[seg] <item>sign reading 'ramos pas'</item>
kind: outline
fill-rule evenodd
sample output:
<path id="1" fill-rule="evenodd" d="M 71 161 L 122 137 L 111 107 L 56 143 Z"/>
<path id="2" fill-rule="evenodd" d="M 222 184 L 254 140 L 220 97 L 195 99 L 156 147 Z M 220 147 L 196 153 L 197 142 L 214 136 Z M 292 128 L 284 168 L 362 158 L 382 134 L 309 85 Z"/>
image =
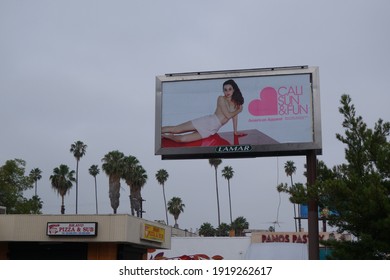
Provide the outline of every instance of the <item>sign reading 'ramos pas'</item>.
<path id="1" fill-rule="evenodd" d="M 296 67 L 287 67 L 241 70 L 172 74 L 168 74 L 156 77 L 156 101 L 155 154 L 160 155 L 165 159 L 225 158 L 253 157 L 287 155 L 305 155 L 308 150 L 315 150 L 317 154 L 322 154 L 320 109 L 319 78 L 319 67 L 298 66 Z"/>

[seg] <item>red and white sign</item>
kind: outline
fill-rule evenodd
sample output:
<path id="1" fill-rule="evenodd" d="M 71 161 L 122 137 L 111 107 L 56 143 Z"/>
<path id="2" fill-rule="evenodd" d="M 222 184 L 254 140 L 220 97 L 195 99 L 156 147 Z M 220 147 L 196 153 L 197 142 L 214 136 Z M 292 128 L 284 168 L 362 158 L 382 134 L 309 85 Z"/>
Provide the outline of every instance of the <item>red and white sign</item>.
<path id="1" fill-rule="evenodd" d="M 73 223 L 50 223 L 50 221 L 47 225 L 47 231 L 46 231 L 48 236 L 96 236 L 97 234 L 97 223 L 93 222 L 87 223 L 81 223 L 77 222 Z"/>

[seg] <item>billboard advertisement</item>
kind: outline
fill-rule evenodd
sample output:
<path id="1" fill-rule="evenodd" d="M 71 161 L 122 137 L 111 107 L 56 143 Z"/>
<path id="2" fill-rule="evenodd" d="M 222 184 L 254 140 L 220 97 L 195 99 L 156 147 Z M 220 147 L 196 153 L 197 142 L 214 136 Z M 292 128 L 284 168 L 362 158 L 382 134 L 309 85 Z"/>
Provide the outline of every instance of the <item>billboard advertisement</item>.
<path id="1" fill-rule="evenodd" d="M 286 155 L 305 155 L 308 150 L 315 150 L 319 155 L 322 151 L 319 94 L 318 67 L 290 67 L 223 71 L 176 74 L 168 74 L 156 77 L 156 120 L 155 155 L 161 155 L 163 159 L 179 159 L 252 157 Z"/>

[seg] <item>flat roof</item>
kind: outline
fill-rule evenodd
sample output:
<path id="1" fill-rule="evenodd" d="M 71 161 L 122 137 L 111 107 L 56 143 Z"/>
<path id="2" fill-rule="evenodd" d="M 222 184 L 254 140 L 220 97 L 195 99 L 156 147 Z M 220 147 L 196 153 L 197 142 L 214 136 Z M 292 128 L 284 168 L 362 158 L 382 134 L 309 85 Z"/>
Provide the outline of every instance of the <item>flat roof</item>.
<path id="1" fill-rule="evenodd" d="M 171 235 L 172 227 L 135 217 L 130 215 L 124 214 L 90 215 L 40 215 L 6 214 L 0 216 L 0 242 L 16 242 L 20 241 L 29 242 L 104 242 L 127 243 L 135 244 L 144 247 L 153 248 L 170 249 L 171 245 Z M 47 235 L 49 223 L 69 224 L 86 223 L 96 223 L 96 234 L 93 236 L 67 235 Z M 151 229 L 159 235 L 154 237 L 146 233 Z"/>

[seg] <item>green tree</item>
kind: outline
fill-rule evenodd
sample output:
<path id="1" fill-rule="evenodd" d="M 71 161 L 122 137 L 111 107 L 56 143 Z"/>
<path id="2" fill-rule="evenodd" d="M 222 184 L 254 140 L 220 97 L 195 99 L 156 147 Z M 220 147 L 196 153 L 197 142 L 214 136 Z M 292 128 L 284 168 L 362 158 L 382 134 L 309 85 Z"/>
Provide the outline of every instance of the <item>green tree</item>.
<path id="1" fill-rule="evenodd" d="M 130 192 L 129 199 L 130 199 L 130 203 L 131 215 L 135 215 L 136 208 L 141 208 L 137 206 L 140 204 L 139 203 L 136 192 L 136 188 L 134 185 L 133 181 L 135 178 L 135 171 L 136 167 L 139 163 L 139 160 L 134 156 L 129 155 L 124 157 L 123 160 L 124 165 L 123 166 L 122 177 L 125 181 L 129 188 Z"/>
<path id="2" fill-rule="evenodd" d="M 210 223 L 206 222 L 201 225 L 199 229 L 199 235 L 202 236 L 209 237 L 214 236 L 216 235 L 216 231 L 215 229 Z"/>
<path id="3" fill-rule="evenodd" d="M 244 230 L 249 228 L 249 224 L 245 218 L 241 216 L 240 216 L 236 218 L 231 225 L 231 227 L 234 231 L 235 229 L 235 235 L 238 236 L 243 236 L 244 234 Z"/>
<path id="4" fill-rule="evenodd" d="M 94 177 L 95 196 L 95 200 L 96 214 L 98 214 L 98 198 L 97 185 L 97 181 L 96 177 L 100 172 L 98 165 L 91 165 L 91 167 L 89 169 L 89 174 Z"/>
<path id="5" fill-rule="evenodd" d="M 211 158 L 210 160 L 209 158 L 209 163 L 213 168 L 214 166 L 215 171 L 215 175 L 216 189 L 217 207 L 218 221 L 218 226 L 219 226 L 221 222 L 220 221 L 220 210 L 219 199 L 218 184 L 218 180 L 217 171 L 218 167 L 222 162 L 222 160 L 218 158 Z"/>
<path id="6" fill-rule="evenodd" d="M 20 199 L 15 207 L 15 213 L 13 214 L 42 214 L 41 210 L 43 205 L 43 203 L 39 197 L 34 195 L 31 199 L 24 198 L 24 197 Z M 7 213 L 11 214 L 10 212 Z"/>
<path id="7" fill-rule="evenodd" d="M 164 169 L 159 169 L 161 170 L 158 170 L 155 176 L 158 183 L 162 186 L 164 203 L 165 208 L 166 220 L 166 224 L 169 225 L 168 217 L 168 213 L 166 200 L 165 191 L 165 183 L 167 180 L 169 176 L 168 172 Z"/>
<path id="8" fill-rule="evenodd" d="M 224 223 L 222 222 L 218 227 L 216 230 L 216 235 L 219 236 L 223 237 L 225 236 L 229 236 L 229 232 L 231 228 L 231 226 L 226 223 Z"/>
<path id="9" fill-rule="evenodd" d="M 329 169 L 323 161 L 317 159 L 316 168 L 316 185 L 314 189 L 316 192 L 312 194 L 308 194 L 309 190 L 313 190 L 313 187 L 308 190 L 307 186 L 298 183 L 292 191 L 294 195 L 290 198 L 299 203 L 306 204 L 308 199 L 310 195 L 318 201 L 318 206 L 320 210 L 320 216 L 322 217 L 323 231 L 326 232 L 326 226 L 328 215 L 323 214 L 329 212 L 327 205 L 327 199 L 328 195 L 323 190 L 323 183 L 327 180 L 335 180 L 336 173 Z M 305 170 L 304 174 L 307 178 L 307 173 Z M 307 168 L 306 163 L 304 166 L 306 170 Z"/>
<path id="10" fill-rule="evenodd" d="M 35 168 L 30 171 L 30 177 L 33 179 L 35 187 L 35 196 L 37 196 L 37 182 L 42 178 L 41 173 L 42 175 L 42 171 L 38 168 Z"/>
<path id="11" fill-rule="evenodd" d="M 119 206 L 120 190 L 120 182 L 124 169 L 124 157 L 125 157 L 123 153 L 116 150 L 108 153 L 103 157 L 102 162 L 103 162 L 102 167 L 103 170 L 109 178 L 109 196 L 112 209 L 115 215 Z"/>
<path id="12" fill-rule="evenodd" d="M 291 188 L 292 188 L 294 184 L 293 183 L 293 179 L 292 175 L 295 174 L 296 170 L 296 167 L 294 162 L 292 161 L 287 161 L 285 164 L 284 169 L 287 176 L 290 177 L 291 183 Z M 295 230 L 296 231 L 298 230 L 297 227 L 296 216 L 297 218 L 296 209 L 296 205 L 297 204 L 293 203 L 294 216 Z M 300 231 L 300 227 L 299 226 L 299 231 Z"/>
<path id="13" fill-rule="evenodd" d="M 341 100 L 341 106 L 338 111 L 345 117 L 342 125 L 345 130 L 343 134 L 336 134 L 336 138 L 346 146 L 345 151 L 346 163 L 329 168 L 322 161 L 318 161 L 316 184 L 312 189 L 296 183 L 293 188 L 286 190 L 295 201 L 316 199 L 320 208 L 328 210 L 327 220 L 330 225 L 337 228 L 338 232 L 351 234 L 354 238 L 350 241 L 346 240 L 330 240 L 323 243 L 333 248 L 331 258 L 338 259 L 389 259 L 390 253 L 390 146 L 388 139 L 390 132 L 390 123 L 379 119 L 375 124 L 373 129 L 368 128 L 362 117 L 356 115 L 356 110 L 349 95 L 342 95 Z"/>
<path id="14" fill-rule="evenodd" d="M 85 144 L 81 141 L 76 141 L 75 143 L 71 144 L 70 152 L 73 153 L 74 156 L 76 160 L 76 180 L 75 178 L 76 184 L 76 209 L 75 211 L 77 215 L 78 213 L 78 178 L 79 162 L 81 158 L 85 155 L 86 151 L 87 145 Z"/>
<path id="15" fill-rule="evenodd" d="M 323 161 L 317 160 L 316 167 L 316 181 L 317 181 L 314 193 L 309 194 L 309 190 L 306 184 L 298 183 L 294 183 L 293 187 L 288 187 L 287 183 L 282 183 L 277 186 L 277 190 L 279 193 L 284 192 L 290 195 L 289 199 L 291 203 L 301 205 L 307 205 L 309 198 L 311 197 L 317 200 L 319 208 L 321 209 L 321 213 L 323 226 L 323 231 L 326 232 L 326 227 L 327 217 L 322 214 L 329 211 L 325 202 L 326 194 L 320 191 L 322 183 L 326 180 L 331 179 L 335 179 L 333 172 L 329 169 L 327 167 Z M 305 170 L 304 174 L 307 178 L 307 173 Z M 303 167 L 307 168 L 306 163 Z M 314 188 L 310 188 L 311 191 Z M 300 225 L 299 223 L 299 228 L 301 228 Z"/>
<path id="16" fill-rule="evenodd" d="M 342 125 L 345 130 L 343 134 L 337 134 L 336 138 L 346 146 L 345 155 L 346 163 L 336 166 L 332 170 L 334 176 L 329 176 L 324 180 L 319 182 L 320 202 L 330 210 L 329 225 L 338 227 L 339 231 L 349 233 L 357 238 L 352 241 L 330 241 L 329 243 L 333 248 L 332 257 L 336 259 L 389 259 L 390 252 L 390 145 L 388 138 L 390 131 L 390 123 L 379 119 L 375 124 L 373 129 L 368 128 L 362 117 L 356 115 L 356 110 L 349 95 L 342 95 L 341 100 L 341 106 L 339 110 L 344 118 Z"/>
<path id="17" fill-rule="evenodd" d="M 7 209 L 7 213 L 12 214 L 41 214 L 42 204 L 43 204 L 39 197 L 34 195 L 31 199 L 28 199 L 23 196 L 23 192 L 29 189 L 33 188 L 33 178 L 25 175 L 25 170 L 26 162 L 21 159 L 16 159 L 12 160 L 7 160 L 0 168 L 0 206 L 5 206 Z"/>
<path id="18" fill-rule="evenodd" d="M 61 197 L 61 214 L 65 214 L 65 208 L 64 199 L 65 195 L 69 192 L 75 181 L 74 175 L 75 171 L 74 170 L 70 170 L 68 166 L 63 164 L 60 165 L 60 166 L 53 169 L 53 175 L 50 176 L 50 179 L 52 187 Z"/>
<path id="19" fill-rule="evenodd" d="M 175 222 L 174 227 L 177 228 L 179 227 L 177 221 L 179 217 L 180 214 L 184 212 L 185 203 L 184 205 L 180 197 L 174 197 L 169 201 L 168 202 L 168 210 L 171 215 L 173 215 Z"/>
<path id="20" fill-rule="evenodd" d="M 231 198 L 230 183 L 230 179 L 232 179 L 233 178 L 234 172 L 233 168 L 230 166 L 225 166 L 222 171 L 222 175 L 228 182 L 228 189 L 229 199 L 230 217 L 230 223 L 232 223 L 233 222 L 232 217 L 232 213 Z"/>
<path id="21" fill-rule="evenodd" d="M 137 217 L 142 217 L 143 208 L 142 206 L 143 198 L 142 200 L 141 189 L 145 185 L 148 178 L 146 171 L 139 163 L 138 159 L 133 156 L 129 156 L 125 158 L 125 167 L 123 172 L 122 177 L 126 182 L 130 189 L 130 198 L 131 212 L 133 216 L 136 212 Z"/>
<path id="22" fill-rule="evenodd" d="M 307 203 L 308 199 L 307 186 L 301 183 L 295 183 L 290 187 L 285 183 L 280 183 L 276 188 L 279 193 L 283 192 L 288 194 L 290 195 L 289 200 L 291 203 L 296 204 L 303 204 Z"/>

